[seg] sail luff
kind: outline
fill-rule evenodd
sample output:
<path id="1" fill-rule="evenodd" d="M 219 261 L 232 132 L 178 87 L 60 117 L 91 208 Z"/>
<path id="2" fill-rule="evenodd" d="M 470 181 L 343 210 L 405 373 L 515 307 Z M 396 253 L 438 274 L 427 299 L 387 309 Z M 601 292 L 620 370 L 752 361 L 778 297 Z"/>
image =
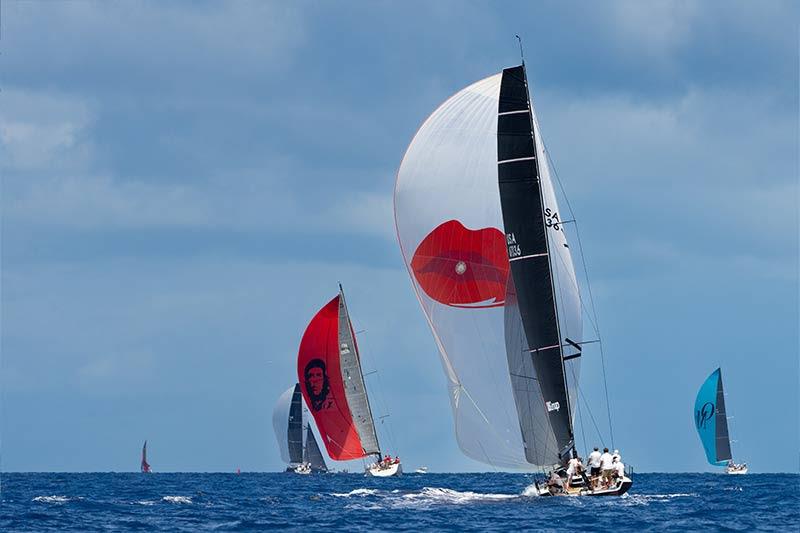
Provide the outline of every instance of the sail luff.
<path id="1" fill-rule="evenodd" d="M 349 315 L 342 286 L 339 285 L 340 292 L 339 299 L 339 335 L 340 363 L 347 403 L 364 451 L 366 455 L 375 454 L 380 456 L 380 448 L 364 379 L 358 348 Z"/>
<path id="2" fill-rule="evenodd" d="M 545 454 L 553 463 L 565 461 L 564 455 L 574 444 L 572 423 L 566 378 L 549 240 L 545 220 L 545 207 L 537 153 L 533 119 L 524 65 L 503 70 L 498 107 L 497 152 L 499 189 L 506 240 L 517 305 L 528 345 L 522 347 L 524 354 L 508 352 L 510 372 L 530 357 L 535 375 L 521 376 L 525 379 L 535 379 L 537 387 L 533 388 L 515 379 L 515 398 L 526 448 L 526 459 L 536 465 L 544 455 L 529 445 L 537 436 L 532 418 L 536 415 L 531 410 L 530 393 L 539 391 L 548 416 L 549 426 L 555 437 L 556 448 Z"/>

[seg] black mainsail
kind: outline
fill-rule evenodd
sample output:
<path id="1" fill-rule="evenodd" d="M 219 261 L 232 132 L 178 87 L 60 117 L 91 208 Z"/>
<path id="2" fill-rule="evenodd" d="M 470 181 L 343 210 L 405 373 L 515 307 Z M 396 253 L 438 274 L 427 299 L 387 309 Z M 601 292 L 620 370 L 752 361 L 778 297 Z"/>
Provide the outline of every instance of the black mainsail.
<path id="1" fill-rule="evenodd" d="M 289 411 L 287 437 L 290 462 L 293 464 L 299 464 L 304 462 L 303 453 L 303 442 L 302 395 L 299 384 L 296 384 L 293 392 Z"/>
<path id="2" fill-rule="evenodd" d="M 507 353 L 515 402 L 518 410 L 527 460 L 534 464 L 542 464 L 543 456 L 565 461 L 574 441 L 554 283 L 538 160 L 534 128 L 524 64 L 503 70 L 499 96 L 497 138 L 498 178 L 503 221 L 511 272 L 507 305 L 506 336 L 508 347 Z M 511 341 L 520 337 L 509 329 L 520 326 L 518 322 L 508 319 L 508 310 L 518 309 L 523 335 L 523 345 L 512 348 Z M 537 442 L 554 442 L 555 448 L 543 453 Z"/>

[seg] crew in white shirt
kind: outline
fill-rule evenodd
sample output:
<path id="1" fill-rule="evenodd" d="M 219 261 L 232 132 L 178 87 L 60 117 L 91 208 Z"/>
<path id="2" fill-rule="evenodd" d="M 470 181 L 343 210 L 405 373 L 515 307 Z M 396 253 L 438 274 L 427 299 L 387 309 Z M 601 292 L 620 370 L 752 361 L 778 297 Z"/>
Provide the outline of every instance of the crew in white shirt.
<path id="1" fill-rule="evenodd" d="M 602 474 L 603 481 L 606 486 L 610 486 L 615 470 L 613 463 L 613 457 L 609 452 L 608 448 L 604 448 L 604 452 L 600 458 Z"/>
<path id="2" fill-rule="evenodd" d="M 625 465 L 619 459 L 615 457 L 613 461 L 613 465 L 615 469 L 615 473 L 618 478 L 621 479 L 625 476 Z"/>
<path id="3" fill-rule="evenodd" d="M 588 459 L 588 464 L 590 468 L 590 473 L 591 477 L 596 477 L 600 475 L 601 471 L 601 464 L 600 460 L 601 454 L 596 446 L 593 451 L 589 454 Z"/>
<path id="4" fill-rule="evenodd" d="M 583 470 L 583 466 L 579 458 L 574 450 L 573 452 L 573 456 L 568 463 L 566 488 L 569 489 L 570 484 L 574 475 L 579 474 Z"/>

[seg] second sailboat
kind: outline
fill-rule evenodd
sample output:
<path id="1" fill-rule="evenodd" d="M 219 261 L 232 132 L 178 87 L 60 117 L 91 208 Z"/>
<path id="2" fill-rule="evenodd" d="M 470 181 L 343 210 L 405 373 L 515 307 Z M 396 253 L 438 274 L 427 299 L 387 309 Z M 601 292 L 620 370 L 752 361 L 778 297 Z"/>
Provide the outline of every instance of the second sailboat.
<path id="1" fill-rule="evenodd" d="M 298 378 L 303 396 L 313 415 L 328 454 L 332 459 L 341 461 L 358 459 L 374 456 L 377 460 L 366 468 L 366 474 L 377 477 L 388 477 L 402 474 L 402 467 L 399 459 L 383 458 L 366 389 L 355 335 L 348 312 L 341 284 L 340 292 L 317 313 L 308 325 L 301 341 L 298 358 Z"/>

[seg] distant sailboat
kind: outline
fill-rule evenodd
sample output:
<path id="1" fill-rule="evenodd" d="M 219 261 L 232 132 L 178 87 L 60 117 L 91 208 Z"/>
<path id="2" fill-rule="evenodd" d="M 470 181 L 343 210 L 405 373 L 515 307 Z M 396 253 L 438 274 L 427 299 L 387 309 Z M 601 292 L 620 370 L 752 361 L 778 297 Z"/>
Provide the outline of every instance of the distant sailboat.
<path id="1" fill-rule="evenodd" d="M 344 297 L 343 291 L 340 284 L 340 293 L 321 309 L 313 318 L 305 330 L 300 346 L 298 358 L 298 376 L 303 396 L 313 415 L 329 456 L 333 459 L 341 461 L 376 456 L 378 460 L 367 468 L 367 474 L 378 477 L 387 477 L 402 474 L 402 467 L 399 460 L 381 460 L 381 452 L 364 381 L 359 353 Z"/>
<path id="2" fill-rule="evenodd" d="M 147 441 L 145 440 L 143 445 L 141 459 L 141 463 L 140 468 L 142 473 L 151 473 L 151 468 L 147 460 Z"/>
<path id="3" fill-rule="evenodd" d="M 570 248 L 564 231 L 565 217 L 561 215 L 541 132 L 529 95 L 525 63 L 467 86 L 440 105 L 420 127 L 406 151 L 398 172 L 394 195 L 395 218 L 400 247 L 418 299 L 437 343 L 448 383 L 457 441 L 462 451 L 471 458 L 490 465 L 532 471 L 547 467 L 567 482 L 566 465 L 575 449 L 574 419 L 583 343 L 582 306 Z M 624 494 L 633 482 L 624 474 L 610 484 L 588 486 L 579 480 L 569 483 L 586 495 Z"/>
<path id="4" fill-rule="evenodd" d="M 273 413 L 273 425 L 280 450 L 281 456 L 288 464 L 286 471 L 302 474 L 323 473 L 328 471 L 323 457 L 320 451 L 311 426 L 304 418 L 303 400 L 299 384 L 295 384 L 282 394 L 275 406 Z"/>
<path id="5" fill-rule="evenodd" d="M 721 372 L 721 368 L 717 368 L 705 381 L 698 392 L 694 412 L 694 418 L 697 431 L 705 450 L 709 463 L 715 466 L 725 466 L 727 474 L 746 474 L 748 469 L 746 464 L 737 464 L 733 462 L 728 428 L 727 417 Z"/>

